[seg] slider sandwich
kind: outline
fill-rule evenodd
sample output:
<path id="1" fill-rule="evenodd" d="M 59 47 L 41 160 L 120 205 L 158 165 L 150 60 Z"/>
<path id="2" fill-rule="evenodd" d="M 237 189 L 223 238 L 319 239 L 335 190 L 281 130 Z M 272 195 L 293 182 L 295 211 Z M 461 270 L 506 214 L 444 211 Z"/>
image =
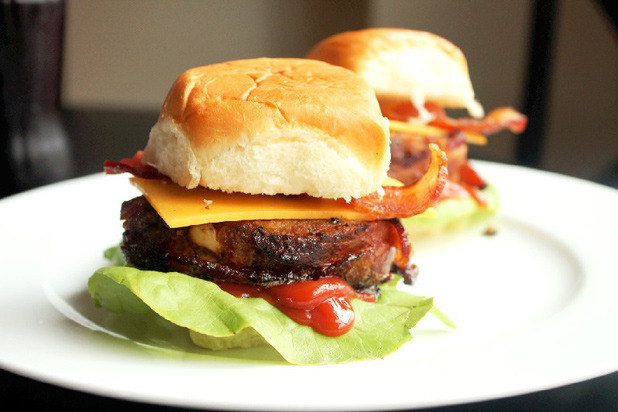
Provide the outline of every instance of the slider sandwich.
<path id="1" fill-rule="evenodd" d="M 388 122 L 382 115 L 373 91 L 362 78 L 347 69 L 314 60 L 262 58 L 236 61 L 195 68 L 184 72 L 172 85 L 144 150 L 129 159 L 104 162 L 107 174 L 132 173 L 131 182 L 144 194 L 123 203 L 121 209 L 124 231 L 120 247 L 107 253 L 121 258 L 120 265 L 99 269 L 89 280 L 89 290 L 97 305 L 119 313 L 136 307 L 153 312 L 189 331 L 193 343 L 212 350 L 270 344 L 290 363 L 315 364 L 382 358 L 412 338 L 409 331 L 429 310 L 448 326 L 450 322 L 433 307 L 431 298 L 414 296 L 394 286 L 400 278 L 409 285 L 416 275 L 410 243 L 400 219 L 421 214 L 437 202 L 447 177 L 446 157 L 436 144 L 431 146 L 428 171 L 413 184 L 407 186 L 386 177 L 390 159 Z M 118 303 L 122 294 L 133 301 Z"/>
<path id="2" fill-rule="evenodd" d="M 405 220 L 406 228 L 413 234 L 441 232 L 448 228 L 463 226 L 491 215 L 497 209 L 498 199 L 495 191 L 468 163 L 468 144 L 486 145 L 486 135 L 506 129 L 520 134 L 527 126 L 527 118 L 510 107 L 496 108 L 485 116 L 482 107 L 476 99 L 469 75 L 466 59 L 460 49 L 445 39 L 427 32 L 389 28 L 374 28 L 337 34 L 320 42 L 307 54 L 306 58 L 324 61 L 350 69 L 364 78 L 376 93 L 383 115 L 388 118 L 391 135 L 391 162 L 388 174 L 406 184 L 413 184 L 425 174 L 431 157 L 430 143 L 436 144 L 446 153 L 448 160 L 448 182 L 441 195 L 436 218 L 421 217 Z M 450 118 L 445 111 L 451 109 L 465 109 L 470 117 Z"/>

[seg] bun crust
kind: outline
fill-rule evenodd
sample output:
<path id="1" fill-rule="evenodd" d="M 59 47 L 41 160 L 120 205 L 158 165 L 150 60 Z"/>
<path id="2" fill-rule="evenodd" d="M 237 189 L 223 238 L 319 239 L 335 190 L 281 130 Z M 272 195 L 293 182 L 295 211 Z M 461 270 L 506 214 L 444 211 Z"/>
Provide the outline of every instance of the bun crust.
<path id="1" fill-rule="evenodd" d="M 388 126 L 380 111 L 374 92 L 363 79 L 348 70 L 322 62 L 302 59 L 278 59 L 262 58 L 235 61 L 190 69 L 181 75 L 172 86 L 162 107 L 158 122 L 151 130 L 149 142 L 144 151 L 144 161 L 154 166 L 178 184 L 191 189 L 199 185 L 219 190 L 255 194 L 308 194 L 315 197 L 342 198 L 360 197 L 378 190 L 386 175 L 390 159 Z"/>
<path id="2" fill-rule="evenodd" d="M 428 32 L 393 28 L 374 28 L 337 34 L 320 42 L 307 54 L 306 58 L 324 61 L 350 69 L 363 77 L 375 91 L 379 98 L 412 100 L 416 103 L 432 102 L 446 108 L 467 108 L 473 116 L 483 116 L 482 107 L 476 101 L 469 75 L 467 62 L 464 55 L 459 48 L 443 38 Z"/>

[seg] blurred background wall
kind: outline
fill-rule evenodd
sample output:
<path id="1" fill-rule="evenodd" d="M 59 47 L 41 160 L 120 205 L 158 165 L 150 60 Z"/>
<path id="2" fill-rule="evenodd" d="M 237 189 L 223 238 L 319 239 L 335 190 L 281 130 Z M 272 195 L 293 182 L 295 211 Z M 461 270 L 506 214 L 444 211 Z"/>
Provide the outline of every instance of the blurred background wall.
<path id="1" fill-rule="evenodd" d="M 522 110 L 525 96 L 532 17 L 534 2 L 525 0 L 502 1 L 488 0 L 461 1 L 451 0 L 359 0 L 355 1 L 299 0 L 238 0 L 216 1 L 181 0 L 68 0 L 67 10 L 64 71 L 62 100 L 66 108 L 107 108 L 153 112 L 153 122 L 170 85 L 181 72 L 191 67 L 234 59 L 258 57 L 302 57 L 318 40 L 340 31 L 383 26 L 410 28 L 431 31 L 450 40 L 461 48 L 467 57 L 471 76 L 478 98 L 487 110 L 506 104 Z M 547 105 L 547 125 L 540 163 L 541 168 L 595 180 L 615 169 L 618 160 L 618 44 L 615 30 L 596 0 L 557 0 L 549 95 Z M 471 148 L 472 157 L 510 163 L 515 163 L 517 137 L 505 132 L 491 138 L 488 146 Z"/>

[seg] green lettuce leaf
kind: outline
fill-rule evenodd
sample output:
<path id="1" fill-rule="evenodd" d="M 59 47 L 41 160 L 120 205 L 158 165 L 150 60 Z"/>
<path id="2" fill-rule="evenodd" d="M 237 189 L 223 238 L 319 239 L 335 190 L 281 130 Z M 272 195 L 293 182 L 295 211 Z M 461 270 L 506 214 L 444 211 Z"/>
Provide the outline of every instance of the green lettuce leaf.
<path id="1" fill-rule="evenodd" d="M 118 246 L 114 246 L 109 248 L 105 250 L 103 254 L 104 258 L 111 262 L 113 265 L 120 266 L 126 266 L 126 260 L 122 252 L 120 245 Z"/>
<path id="2" fill-rule="evenodd" d="M 469 198 L 459 199 L 446 199 L 439 202 L 436 206 L 436 216 L 427 216 L 421 215 L 401 220 L 408 234 L 412 239 L 421 236 L 437 235 L 466 228 L 476 227 L 489 221 L 489 219 L 495 215 L 499 207 L 499 198 L 498 193 L 494 186 L 489 185 L 481 191 L 486 198 L 488 203 L 487 208 L 480 208 L 474 200 Z"/>
<path id="3" fill-rule="evenodd" d="M 223 291 L 214 283 L 175 272 L 166 273 L 141 270 L 125 266 L 102 267 L 89 278 L 88 289 L 96 305 L 116 313 L 142 313 L 153 311 L 173 324 L 189 329 L 192 339 L 196 344 L 214 349 L 241 346 L 251 346 L 264 342 L 272 346 L 289 362 L 295 364 L 313 364 L 340 363 L 361 360 L 382 358 L 398 349 L 412 338 L 410 331 L 429 311 L 448 326 L 454 326 L 451 321 L 434 307 L 432 298 L 416 296 L 397 289 L 395 280 L 384 285 L 377 303 L 369 303 L 356 299 L 352 302 L 356 315 L 354 328 L 343 336 L 327 337 L 316 332 L 310 327 L 299 325 L 261 298 L 240 299 Z M 106 256 L 118 257 L 112 247 L 106 251 Z"/>

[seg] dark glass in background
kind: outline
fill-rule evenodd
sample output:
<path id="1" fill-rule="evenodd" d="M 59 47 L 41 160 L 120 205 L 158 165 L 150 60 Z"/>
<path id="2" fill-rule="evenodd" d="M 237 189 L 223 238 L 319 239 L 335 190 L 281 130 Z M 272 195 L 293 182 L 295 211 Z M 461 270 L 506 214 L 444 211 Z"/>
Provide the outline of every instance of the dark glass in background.
<path id="1" fill-rule="evenodd" d="M 72 158 L 60 106 L 60 97 L 65 5 L 63 0 L 2 0 L 0 19 L 0 174 L 0 197 L 45 184 L 69 178 L 72 173 Z"/>

